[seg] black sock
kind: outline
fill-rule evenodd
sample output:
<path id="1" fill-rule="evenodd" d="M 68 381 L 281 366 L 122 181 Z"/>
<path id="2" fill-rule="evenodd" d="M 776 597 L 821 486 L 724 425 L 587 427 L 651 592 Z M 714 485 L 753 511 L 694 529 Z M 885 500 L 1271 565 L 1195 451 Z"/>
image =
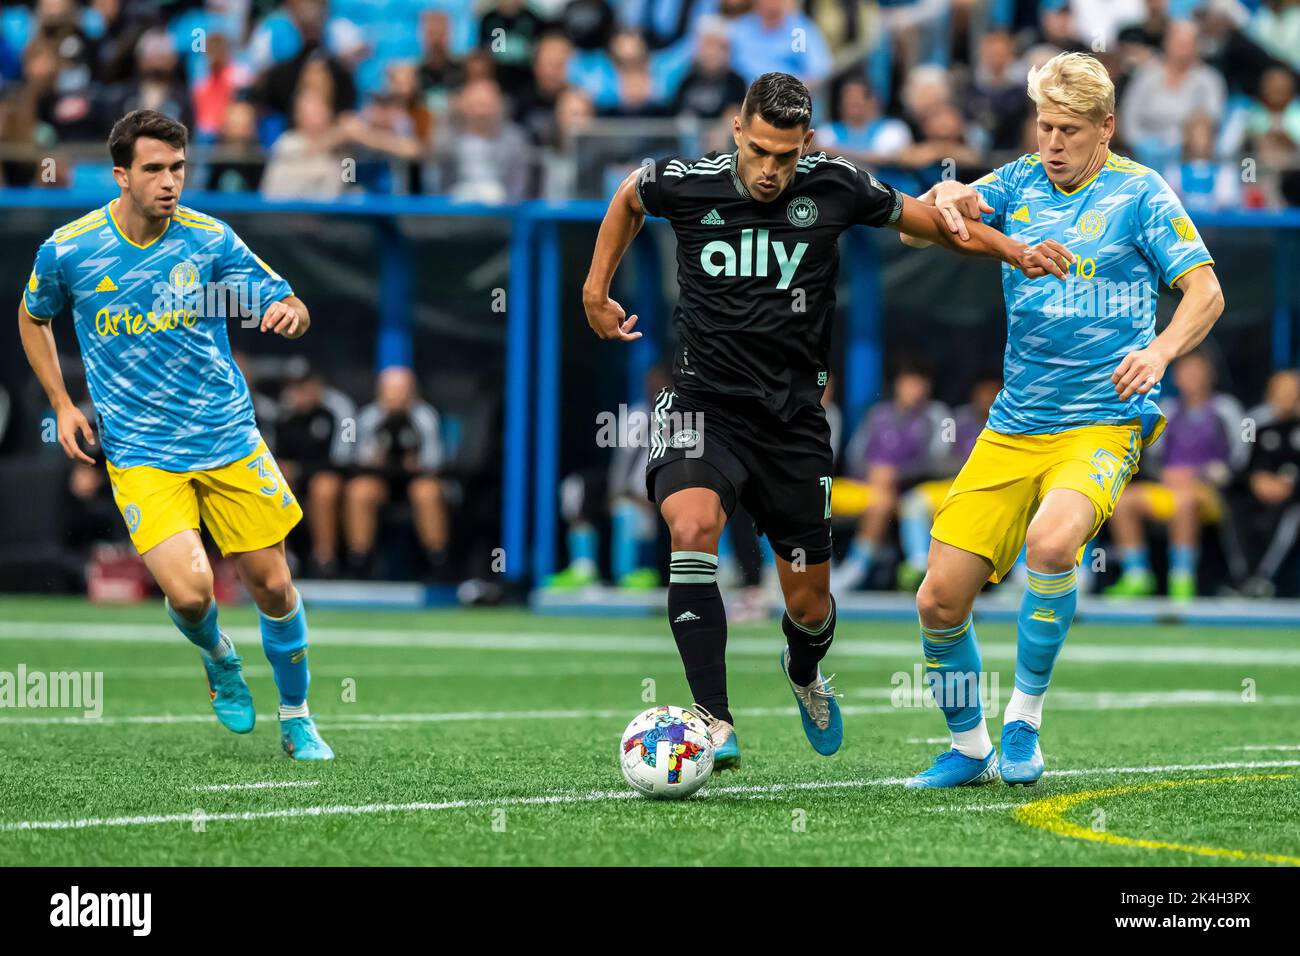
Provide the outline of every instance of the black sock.
<path id="1" fill-rule="evenodd" d="M 834 597 L 830 596 L 830 612 L 825 622 L 816 631 L 810 631 L 796 624 L 786 612 L 782 620 L 782 629 L 786 637 L 789 650 L 789 673 L 792 680 L 800 686 L 806 686 L 816 679 L 819 664 L 828 651 L 832 642 L 836 618 L 836 609 Z"/>
<path id="2" fill-rule="evenodd" d="M 734 724 L 727 700 L 725 659 L 726 635 L 725 608 L 716 582 L 717 556 L 702 552 L 672 552 L 668 593 L 668 608 L 671 627 L 684 667 L 687 680 L 696 703 L 718 719 Z"/>

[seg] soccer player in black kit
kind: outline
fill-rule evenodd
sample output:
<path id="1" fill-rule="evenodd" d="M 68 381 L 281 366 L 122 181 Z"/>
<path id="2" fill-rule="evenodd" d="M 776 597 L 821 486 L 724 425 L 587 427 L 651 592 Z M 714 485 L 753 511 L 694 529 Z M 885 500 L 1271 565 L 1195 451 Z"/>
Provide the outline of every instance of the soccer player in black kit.
<path id="1" fill-rule="evenodd" d="M 1029 247 L 973 222 L 966 241 L 950 230 L 940 212 L 886 186 L 844 158 L 809 152 L 813 137 L 810 93 L 789 74 L 767 73 L 754 81 L 733 124 L 735 152 L 648 163 L 621 183 L 602 222 L 583 294 L 588 323 L 601 338 L 629 341 L 642 335 L 609 294 L 614 271 L 648 214 L 668 219 L 676 235 L 680 296 L 672 319 L 680 340 L 673 362 L 673 383 L 656 401 L 646 485 L 672 535 L 668 614 L 696 706 L 710 728 L 717 770 L 739 767 L 740 753 L 726 690 L 724 605 L 716 581 L 718 539 L 735 506 L 743 504 L 773 546 L 785 603 L 781 665 L 798 703 L 805 732 L 815 751 L 827 756 L 839 749 L 843 728 L 834 692 L 818 668 L 834 636 L 835 604 L 829 589 L 832 452 L 821 396 L 826 385 L 840 233 L 856 224 L 889 227 L 963 252 L 1008 262 L 1032 276 L 1050 273 L 1062 278 L 1069 253 L 1055 242 Z"/>

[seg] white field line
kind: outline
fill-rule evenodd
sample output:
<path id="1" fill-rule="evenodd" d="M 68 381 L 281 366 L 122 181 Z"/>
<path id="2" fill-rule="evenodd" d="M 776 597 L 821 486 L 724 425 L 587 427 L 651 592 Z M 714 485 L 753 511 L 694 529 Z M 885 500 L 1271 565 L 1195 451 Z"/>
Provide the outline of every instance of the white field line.
<path id="1" fill-rule="evenodd" d="M 1206 706 L 1300 706 L 1300 696 L 1262 695 L 1249 705 L 1244 704 L 1236 692 L 1201 691 L 1135 692 L 1128 694 L 1113 692 L 1090 693 L 1052 690 L 1051 710 L 1081 711 L 1172 708 Z M 367 714 L 317 715 L 323 727 L 331 729 L 351 729 L 408 724 L 509 721 L 514 720 L 583 720 L 626 719 L 632 712 L 627 709 L 535 709 L 517 710 Z M 210 712 L 178 714 L 113 715 L 94 718 L 72 715 L 21 715 L 0 712 L 0 725 L 130 725 L 206 723 L 215 719 Z M 908 706 L 857 704 L 841 705 L 841 713 L 849 716 L 902 714 L 937 709 L 926 691 L 925 704 L 918 704 L 908 694 Z M 759 718 L 796 716 L 798 710 L 792 706 L 737 708 L 732 711 L 738 716 Z M 907 738 L 908 743 L 943 743 L 947 738 Z M 260 714 L 259 720 L 276 720 L 276 714 Z"/>
<path id="2" fill-rule="evenodd" d="M 664 636 L 630 635 L 605 637 L 525 632 L 448 631 L 437 633 L 314 625 L 310 638 L 315 645 L 350 647 L 404 647 L 490 651 L 574 651 L 621 654 L 636 653 L 676 656 L 676 647 L 665 630 Z M 1064 655 L 1068 661 L 1092 663 L 1208 664 L 1266 665 L 1272 667 L 1300 667 L 1300 649 L 1271 646 L 1242 647 L 1169 645 L 1151 646 L 1142 643 L 1142 628 L 1133 627 L 1133 645 L 1065 644 Z M 0 622 L 0 640 L 184 644 L 184 639 L 169 625 L 133 625 L 78 622 L 9 622 Z M 919 640 L 876 640 L 838 634 L 833 651 L 837 657 L 880 658 L 913 660 L 919 658 Z M 727 653 L 742 656 L 774 656 L 781 636 L 775 630 L 772 638 L 730 637 Z M 981 641 L 981 652 L 986 659 L 1015 660 L 1015 641 Z M 235 633 L 237 644 L 256 640 L 255 635 Z"/>
<path id="3" fill-rule="evenodd" d="M 447 810 L 590 803 L 638 798 L 631 791 L 594 791 L 491 799 L 472 799 L 435 802 L 384 803 L 298 807 L 271 810 L 211 813 L 183 813 L 130 816 L 0 822 L 0 832 L 86 829 L 105 827 L 133 827 L 177 823 L 189 824 L 198 819 L 208 822 L 248 822 L 267 819 L 288 819 L 308 817 L 345 816 L 408 812 L 434 812 Z M 785 784 L 709 787 L 700 796 L 731 796 L 767 798 L 777 794 L 829 790 L 849 790 L 880 786 L 895 786 L 904 782 L 904 778 L 877 778 Z M 1077 776 L 1290 767 L 1300 766 L 1300 760 L 1286 760 L 1174 765 L 1147 767 L 1090 768 L 1046 772 L 1046 776 Z"/>
<path id="4" fill-rule="evenodd" d="M 1188 706 L 1225 706 L 1245 704 L 1240 690 L 1184 689 L 1121 692 L 1081 691 L 1053 688 L 1048 693 L 1048 708 L 1054 710 L 1094 710 L 1168 708 Z M 895 693 L 902 693 L 911 703 L 919 693 L 929 707 L 932 697 L 928 688 L 908 686 L 900 689 L 882 688 L 861 688 L 848 691 L 851 696 L 869 699 L 891 699 Z M 1266 703 L 1275 706 L 1300 706 L 1300 695 L 1259 694 L 1251 704 Z"/>
<path id="5" fill-rule="evenodd" d="M 1224 747 L 1225 750 L 1256 751 L 1263 751 L 1267 752 L 1278 751 L 1300 751 L 1300 745 L 1294 744 L 1285 744 L 1283 745 L 1241 745 Z"/>
<path id="6" fill-rule="evenodd" d="M 307 781 L 264 781 L 248 783 L 207 785 L 203 786 L 195 786 L 190 789 L 195 792 L 219 792 L 308 787 L 319 786 L 323 781 L 315 780 Z"/>

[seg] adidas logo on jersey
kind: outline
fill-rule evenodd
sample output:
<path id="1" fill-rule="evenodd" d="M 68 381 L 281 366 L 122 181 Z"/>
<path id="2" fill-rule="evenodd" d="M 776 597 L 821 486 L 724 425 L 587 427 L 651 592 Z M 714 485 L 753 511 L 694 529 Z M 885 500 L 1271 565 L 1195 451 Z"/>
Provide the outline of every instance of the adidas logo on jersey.
<path id="1" fill-rule="evenodd" d="M 724 225 L 725 221 L 720 215 L 715 208 L 709 211 L 699 222 L 703 225 Z"/>
<path id="2" fill-rule="evenodd" d="M 674 623 L 680 623 L 700 620 L 699 616 L 688 610 L 684 612 L 674 619 Z"/>
<path id="3" fill-rule="evenodd" d="M 1010 218 L 1015 221 L 1029 224 L 1031 221 L 1029 210 L 1027 205 L 1023 205 L 1012 214 Z"/>
<path id="4" fill-rule="evenodd" d="M 98 293 L 116 291 L 119 289 L 110 277 L 106 275 L 99 282 L 94 291 Z"/>
<path id="5" fill-rule="evenodd" d="M 769 273 L 769 261 L 774 259 L 781 277 L 775 287 L 783 290 L 789 288 L 799 264 L 809 245 L 806 241 L 795 243 L 793 251 L 787 252 L 785 242 L 768 240 L 769 230 L 747 228 L 741 231 L 739 251 L 725 240 L 713 240 L 702 247 L 700 254 L 700 267 L 710 276 L 724 275 L 728 277 L 767 277 Z"/>

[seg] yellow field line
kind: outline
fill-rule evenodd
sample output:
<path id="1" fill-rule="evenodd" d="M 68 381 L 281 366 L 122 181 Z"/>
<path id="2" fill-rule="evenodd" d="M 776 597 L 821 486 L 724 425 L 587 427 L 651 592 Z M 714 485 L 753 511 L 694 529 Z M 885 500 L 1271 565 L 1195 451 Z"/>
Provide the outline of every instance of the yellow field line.
<path id="1" fill-rule="evenodd" d="M 1256 780 L 1279 780 L 1296 778 L 1296 773 L 1253 775 L 1166 781 L 1093 790 L 1055 796 L 1023 805 L 1012 814 L 1018 822 L 1064 837 L 1112 845 L 1155 850 L 1169 850 L 1211 857 L 1284 864 L 1300 866 L 1300 857 L 1224 848 L 1201 846 L 1149 839 L 1142 839 L 1093 830 L 1066 820 L 1064 814 L 1081 803 L 1129 794 L 1189 786 L 1234 783 Z"/>

